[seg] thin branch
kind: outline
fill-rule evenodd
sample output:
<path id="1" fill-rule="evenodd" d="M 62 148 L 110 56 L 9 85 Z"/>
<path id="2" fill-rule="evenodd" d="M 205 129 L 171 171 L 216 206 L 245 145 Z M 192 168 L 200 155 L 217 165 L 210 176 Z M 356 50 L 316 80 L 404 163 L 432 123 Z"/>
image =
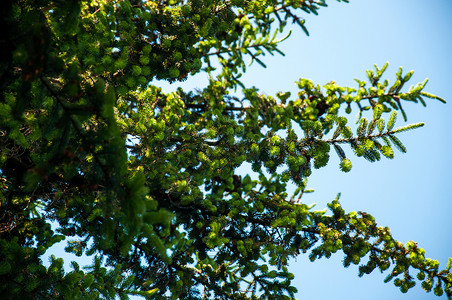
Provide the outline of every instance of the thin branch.
<path id="1" fill-rule="evenodd" d="M 237 111 L 244 112 L 247 110 L 251 108 L 252 107 L 243 107 L 231 106 L 227 106 L 222 110 L 231 111 Z M 189 108 L 198 109 L 202 109 L 206 110 L 208 109 L 208 105 L 202 104 L 186 104 L 186 107 Z"/>
<path id="2" fill-rule="evenodd" d="M 398 132 L 399 131 L 393 130 L 380 134 L 370 135 L 362 137 L 356 137 L 344 139 L 331 139 L 324 141 L 324 142 L 332 144 L 341 143 L 351 143 L 356 142 L 363 139 L 374 139 L 381 138 L 385 136 L 389 136 L 394 134 Z"/>
<path id="3" fill-rule="evenodd" d="M 61 106 L 66 113 L 69 110 L 66 105 L 56 92 L 54 91 L 42 77 L 40 77 L 40 80 L 43 84 L 57 101 Z M 95 151 L 90 151 L 94 158 L 96 162 L 101 168 L 108 181 L 110 178 L 109 173 L 106 169 L 106 166 L 103 164 Z M 79 134 L 83 134 L 83 130 L 80 125 L 76 120 L 73 114 L 69 113 L 68 114 L 72 124 Z"/>
<path id="4" fill-rule="evenodd" d="M 251 45 L 244 47 L 237 47 L 233 48 L 229 47 L 226 49 L 221 50 L 219 49 L 215 52 L 207 53 L 206 55 L 208 56 L 219 55 L 232 52 L 235 51 L 239 51 L 243 49 L 256 48 L 263 47 L 270 44 L 271 43 L 265 42 L 267 43 L 261 42 L 263 43 L 259 43 Z M 277 43 L 278 41 L 274 42 Z"/>

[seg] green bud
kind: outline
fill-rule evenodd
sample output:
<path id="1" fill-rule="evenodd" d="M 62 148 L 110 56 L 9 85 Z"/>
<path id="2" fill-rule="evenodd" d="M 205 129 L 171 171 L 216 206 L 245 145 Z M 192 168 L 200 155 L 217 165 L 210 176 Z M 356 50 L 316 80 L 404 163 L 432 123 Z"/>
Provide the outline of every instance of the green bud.
<path id="1" fill-rule="evenodd" d="M 420 271 L 417 275 L 417 278 L 420 280 L 424 280 L 425 277 L 425 273 L 421 271 L 421 273 Z"/>
<path id="2" fill-rule="evenodd" d="M 170 48 L 171 46 L 171 40 L 169 39 L 164 39 L 163 42 L 163 46 L 166 48 Z"/>
<path id="3" fill-rule="evenodd" d="M 443 292 L 443 290 L 441 286 L 441 285 L 438 284 L 434 289 L 434 294 L 437 296 L 442 296 Z"/>
<path id="4" fill-rule="evenodd" d="M 145 55 L 141 56 L 139 60 L 142 65 L 146 65 L 149 64 L 150 60 L 148 56 L 143 56 Z"/>
<path id="5" fill-rule="evenodd" d="M 182 54 L 179 52 L 177 52 L 173 54 L 173 56 L 174 60 L 179 61 L 182 59 Z"/>
<path id="6" fill-rule="evenodd" d="M 387 145 L 385 145 L 381 147 L 381 150 L 382 154 L 388 158 L 392 158 L 394 157 L 394 153 L 391 147 Z"/>
<path id="7" fill-rule="evenodd" d="M 191 6 L 187 5 L 183 5 L 181 11 L 182 9 L 182 13 L 184 16 L 188 16 L 191 12 L 192 10 Z"/>
<path id="8" fill-rule="evenodd" d="M 271 141 L 272 144 L 276 144 L 276 145 L 280 143 L 281 138 L 279 136 L 275 135 L 273 136 L 272 136 L 270 141 Z"/>
<path id="9" fill-rule="evenodd" d="M 346 158 L 345 158 L 341 161 L 340 166 L 341 171 L 345 172 L 349 172 L 351 170 L 352 166 L 352 164 L 350 160 Z"/>
<path id="10" fill-rule="evenodd" d="M 433 282 L 432 281 L 431 279 L 428 279 L 424 281 L 423 280 L 422 285 L 421 283 L 423 289 L 428 292 L 431 291 Z"/>
<path id="11" fill-rule="evenodd" d="M 350 127 L 346 126 L 341 132 L 342 136 L 345 138 L 351 138 L 352 136 L 353 135 Z"/>
<path id="12" fill-rule="evenodd" d="M 4 260 L 5 261 L 0 262 L 0 275 L 3 275 L 9 273 L 11 269 L 11 266 L 8 261 Z"/>
<path id="13" fill-rule="evenodd" d="M 359 157 L 363 156 L 365 154 L 365 150 L 363 146 L 359 145 L 358 145 L 355 150 L 355 154 Z"/>
<path id="14" fill-rule="evenodd" d="M 346 113 L 349 114 L 351 113 L 351 107 L 352 106 L 348 105 L 345 110 Z"/>
<path id="15" fill-rule="evenodd" d="M 270 154 L 274 156 L 277 156 L 279 154 L 280 150 L 280 148 L 276 146 L 272 146 L 270 149 Z"/>
<path id="16" fill-rule="evenodd" d="M 176 78 L 180 75 L 180 71 L 179 70 L 175 68 L 171 68 L 169 71 L 169 73 L 170 77 L 175 78 Z"/>

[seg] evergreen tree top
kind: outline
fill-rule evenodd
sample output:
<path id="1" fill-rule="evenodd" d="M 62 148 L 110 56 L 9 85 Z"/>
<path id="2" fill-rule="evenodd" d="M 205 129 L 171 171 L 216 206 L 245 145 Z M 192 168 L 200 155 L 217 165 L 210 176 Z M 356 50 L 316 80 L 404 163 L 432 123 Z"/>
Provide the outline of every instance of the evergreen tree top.
<path id="1" fill-rule="evenodd" d="M 396 126 L 397 116 L 408 119 L 404 107 L 411 102 L 426 105 L 427 101 L 444 99 L 425 91 L 426 81 L 407 87 L 413 73 L 399 70 L 392 81 L 381 79 L 388 64 L 367 71 L 367 78 L 356 81 L 356 86 L 344 87 L 332 82 L 321 86 L 308 79 L 297 80 L 297 95 L 284 91 L 270 96 L 240 80 L 249 60 L 265 67 L 264 54 L 282 54 L 278 45 L 291 36 L 286 27 L 293 22 L 308 34 L 303 16 L 308 13 L 315 14 L 327 4 L 325 0 L 264 1 L 242 0 L 218 1 L 105 1 L 5 1 L 0 20 L 6 33 L 0 40 L 0 208 L 0 293 L 9 299 L 42 298 L 87 299 L 141 296 L 152 299 L 292 299 L 297 291 L 287 266 L 289 259 L 306 253 L 312 261 L 343 251 L 344 265 L 359 264 L 360 277 L 378 269 L 388 274 L 386 278 L 405 292 L 419 282 L 426 291 L 452 296 L 451 259 L 444 269 L 437 261 L 425 257 L 425 251 L 415 242 L 402 243 L 394 239 L 389 228 L 379 226 L 369 213 L 343 211 L 338 198 L 328 204 L 328 211 L 317 211 L 302 201 L 310 174 L 328 164 L 331 152 L 340 158 L 339 170 L 351 171 L 353 160 L 362 157 L 372 162 L 395 156 L 394 150 L 407 152 L 399 133 L 422 127 L 423 123 Z M 41 261 L 49 247 L 66 239 L 66 252 L 93 257 L 93 265 L 85 269 L 72 261 L 72 270 L 63 270 L 63 259 L 52 256 L 50 267 Z M 152 80 L 183 81 L 201 71 L 209 77 L 208 84 L 200 90 L 167 92 L 152 84 Z M 253 174 L 241 174 L 238 168 L 245 163 L 252 165 Z M 350 124 L 348 115 L 352 111 L 360 114 L 357 125 Z M 344 147 L 350 147 L 355 157 L 347 157 Z M 289 192 L 288 183 L 297 185 L 294 193 Z"/>

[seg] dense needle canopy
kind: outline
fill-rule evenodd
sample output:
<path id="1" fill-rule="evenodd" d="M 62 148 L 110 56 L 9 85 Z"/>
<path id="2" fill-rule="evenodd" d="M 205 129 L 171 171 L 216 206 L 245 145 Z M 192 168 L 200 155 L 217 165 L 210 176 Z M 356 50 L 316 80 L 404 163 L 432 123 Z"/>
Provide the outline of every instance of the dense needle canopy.
<path id="1" fill-rule="evenodd" d="M 388 65 L 377 66 L 353 87 L 343 87 L 333 82 L 320 86 L 306 78 L 297 81 L 298 93 L 281 92 L 271 96 L 241 82 L 248 60 L 265 66 L 264 54 L 279 54 L 278 44 L 290 35 L 285 27 L 294 22 L 307 33 L 303 15 L 317 12 L 327 1 L 243 1 L 73 1 L 4 1 L 0 21 L 5 33 L 0 41 L 0 242 L 0 293 L 8 298 L 110 298 L 140 295 L 155 299 L 279 299 L 292 298 L 297 290 L 291 283 L 293 276 L 287 269 L 289 259 L 306 253 L 312 261 L 342 251 L 345 265 L 359 264 L 360 276 L 380 268 L 404 293 L 418 281 L 426 291 L 451 296 L 450 262 L 443 270 L 436 260 L 425 258 L 425 251 L 413 242 L 404 244 L 393 239 L 388 227 L 380 227 L 369 213 L 344 212 L 337 198 L 328 205 L 330 211 L 316 211 L 301 201 L 309 174 L 329 163 L 330 154 L 339 156 L 341 171 L 348 172 L 352 167 L 352 160 L 361 157 L 371 161 L 394 157 L 394 150 L 407 151 L 397 133 L 423 126 L 419 123 L 395 127 L 397 115 L 406 120 L 404 105 L 442 99 L 425 91 L 426 81 L 407 87 L 413 72 L 403 73 L 401 68 L 392 82 L 381 78 Z M 63 270 L 63 259 L 53 257 L 50 266 L 45 267 L 41 259 L 48 248 L 65 239 L 68 252 L 95 256 L 93 266 L 83 270 L 73 261 L 71 270 Z M 149 83 L 153 80 L 182 81 L 199 72 L 209 75 L 208 85 L 196 91 L 179 90 L 169 93 Z M 237 169 L 244 164 L 251 165 L 253 174 L 241 174 Z M 352 111 L 360 114 L 356 127 L 347 118 Z M 351 147 L 354 158 L 347 157 L 343 147 Z M 296 192 L 288 194 L 288 184 L 296 184 Z"/>

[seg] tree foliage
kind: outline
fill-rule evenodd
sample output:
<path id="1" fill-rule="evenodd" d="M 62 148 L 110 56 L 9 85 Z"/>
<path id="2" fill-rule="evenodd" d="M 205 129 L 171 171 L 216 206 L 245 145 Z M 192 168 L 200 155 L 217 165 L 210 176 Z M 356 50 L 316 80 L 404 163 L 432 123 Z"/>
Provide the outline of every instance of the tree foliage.
<path id="1" fill-rule="evenodd" d="M 130 0 L 5 0 L 1 11 L 0 80 L 0 293 L 10 299 L 47 298 L 126 298 L 133 294 L 155 299 L 254 299 L 258 298 L 289 299 L 297 292 L 287 265 L 288 259 L 306 252 L 312 261 L 339 251 L 344 253 L 344 267 L 359 263 L 360 276 L 379 269 L 404 292 L 419 282 L 426 291 L 452 296 L 451 261 L 443 271 L 437 261 L 425 257 L 425 251 L 412 241 L 404 245 L 393 238 L 388 227 L 379 227 L 373 217 L 365 212 L 344 212 L 337 198 L 329 204 L 329 212 L 316 210 L 300 201 L 311 172 L 326 165 L 333 147 L 340 159 L 339 169 L 346 172 L 353 167 L 343 148 L 348 145 L 356 156 L 375 162 L 382 157 L 393 158 L 395 149 L 405 153 L 405 147 L 397 136 L 401 132 L 420 127 L 421 123 L 394 128 L 398 113 L 406 120 L 403 105 L 408 102 L 426 104 L 426 98 L 444 100 L 424 91 L 425 82 L 405 88 L 413 72 L 397 73 L 393 82 L 381 79 L 387 65 L 367 72 L 366 80 L 357 80 L 357 87 L 342 87 L 333 82 L 320 86 L 307 79 L 299 79 L 297 96 L 284 91 L 269 97 L 239 80 L 249 60 L 265 66 L 263 55 L 279 53 L 278 43 L 288 37 L 287 24 L 295 23 L 307 33 L 303 13 L 316 13 L 327 1 L 181 0 L 140 1 Z M 52 256 L 48 267 L 42 261 L 48 248 L 66 239 L 66 252 L 93 257 L 93 265 L 83 269 L 74 261 L 71 270 L 63 270 L 63 259 Z M 166 93 L 152 84 L 153 80 L 182 81 L 201 71 L 209 76 L 209 84 L 201 90 Z M 352 110 L 360 113 L 358 125 L 353 130 L 346 117 Z M 254 174 L 242 174 L 238 168 L 245 163 L 251 164 Z M 288 183 L 294 183 L 297 188 L 293 194 L 288 193 Z"/>

